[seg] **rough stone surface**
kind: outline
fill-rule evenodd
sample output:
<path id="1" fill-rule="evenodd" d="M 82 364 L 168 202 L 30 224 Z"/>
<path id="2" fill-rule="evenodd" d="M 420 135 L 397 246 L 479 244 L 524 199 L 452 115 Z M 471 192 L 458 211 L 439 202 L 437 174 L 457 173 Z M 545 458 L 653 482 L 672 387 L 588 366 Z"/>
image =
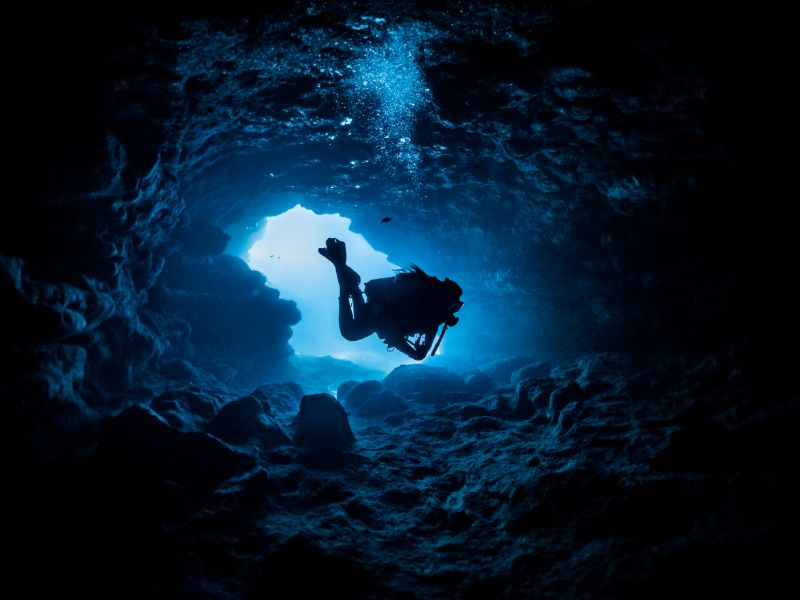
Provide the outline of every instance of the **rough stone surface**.
<path id="1" fill-rule="evenodd" d="M 483 395 L 491 393 L 496 387 L 495 381 L 488 375 L 482 371 L 480 371 L 469 376 L 466 380 L 466 391 L 475 394 Z"/>
<path id="2" fill-rule="evenodd" d="M 552 367 L 549 363 L 540 361 L 526 365 L 514 371 L 510 377 L 510 382 L 513 384 L 517 384 L 525 380 L 537 378 L 541 378 L 549 376 Z"/>
<path id="3" fill-rule="evenodd" d="M 432 400 L 441 395 L 464 391 L 466 386 L 463 380 L 456 374 L 444 368 L 425 365 L 416 364 L 414 365 L 403 365 L 393 370 L 383 381 L 383 386 L 402 395 L 416 394 Z"/>
<path id="4" fill-rule="evenodd" d="M 225 480 L 254 466 L 254 460 L 247 454 L 234 451 L 204 433 L 182 432 L 172 428 L 152 411 L 138 407 L 132 407 L 109 420 L 102 433 L 100 443 L 91 456 L 92 462 L 113 468 L 137 478 L 160 483 L 174 482 L 200 494 L 212 491 Z"/>
<path id="5" fill-rule="evenodd" d="M 278 424 L 268 410 L 268 406 L 261 402 L 253 395 L 249 395 L 242 398 L 228 402 L 208 424 L 206 431 L 210 434 L 230 444 L 238 445 L 254 442 L 258 444 L 260 448 L 267 449 L 292 443 L 288 436 Z"/>
<path id="6" fill-rule="evenodd" d="M 409 409 L 409 404 L 400 396 L 390 390 L 384 390 L 372 394 L 361 403 L 355 411 L 358 416 L 369 417 L 373 417 L 384 416 L 392 414 L 401 413 Z"/>
<path id="7" fill-rule="evenodd" d="M 376 380 L 370 380 L 361 382 L 353 386 L 346 392 L 344 396 L 338 399 L 350 410 L 358 410 L 363 403 L 376 394 L 382 392 L 384 388 L 381 382 Z"/>
<path id="8" fill-rule="evenodd" d="M 356 442 L 346 414 L 341 404 L 332 396 L 328 394 L 305 395 L 301 400 L 300 410 L 294 422 L 295 428 L 293 439 L 298 446 L 321 452 L 340 452 L 350 449 Z"/>

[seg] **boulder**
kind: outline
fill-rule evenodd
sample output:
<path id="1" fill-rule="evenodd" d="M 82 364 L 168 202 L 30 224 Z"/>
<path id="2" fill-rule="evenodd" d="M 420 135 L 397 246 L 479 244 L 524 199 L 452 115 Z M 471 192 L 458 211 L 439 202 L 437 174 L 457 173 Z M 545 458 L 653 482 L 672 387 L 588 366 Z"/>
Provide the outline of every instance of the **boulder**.
<path id="1" fill-rule="evenodd" d="M 293 439 L 297 445 L 314 451 L 341 452 L 347 450 L 353 446 L 355 441 L 345 410 L 339 402 L 330 394 L 315 394 L 304 396 L 301 400 L 300 410 L 294 422 L 295 428 Z"/>
<path id="2" fill-rule="evenodd" d="M 354 380 L 347 380 L 338 386 L 336 395 L 338 400 L 342 402 L 346 396 L 354 387 L 361 382 Z"/>
<path id="3" fill-rule="evenodd" d="M 283 445 L 292 445 L 291 440 L 271 415 L 267 405 L 252 394 L 227 403 L 209 423 L 206 429 L 208 433 L 230 444 L 239 445 L 256 442 L 260 447 L 267 449 Z"/>
<path id="4" fill-rule="evenodd" d="M 422 365 L 401 365 L 392 371 L 383 381 L 384 387 L 404 396 L 410 394 L 421 394 L 434 397 L 451 392 L 466 392 L 466 385 L 462 378 L 445 368 Z"/>
<path id="5" fill-rule="evenodd" d="M 231 449 L 215 438 L 201 432 L 183 432 L 171 427 L 159 416 L 150 410 L 138 406 L 127 409 L 107 422 L 101 436 L 100 442 L 90 458 L 90 462 L 120 475 L 124 474 L 126 480 L 176 484 L 189 492 L 202 493 L 213 491 L 220 483 L 255 466 L 254 460 L 248 455 Z"/>
<path id="6" fill-rule="evenodd" d="M 252 394 L 261 401 L 267 403 L 272 410 L 278 413 L 283 413 L 288 412 L 293 413 L 297 410 L 300 399 L 303 395 L 303 388 L 298 384 L 294 382 L 285 382 L 281 383 L 270 383 L 259 386 Z"/>
<path id="7" fill-rule="evenodd" d="M 207 422 L 215 415 L 220 404 L 219 399 L 212 394 L 197 389 L 192 386 L 183 388 L 171 389 L 163 392 L 151 402 L 150 408 L 167 421 L 171 426 L 184 430 L 202 430 Z"/>
<path id="8" fill-rule="evenodd" d="M 340 402 L 346 405 L 348 409 L 355 411 L 367 400 L 377 393 L 382 392 L 384 388 L 380 381 L 374 380 L 369 380 L 358 383 L 349 390 L 344 396 L 339 397 Z"/>
<path id="9" fill-rule="evenodd" d="M 383 416 L 405 412 L 409 407 L 408 403 L 401 397 L 390 390 L 385 390 L 375 393 L 373 393 L 364 401 L 360 405 L 355 412 L 358 416 L 367 417 L 374 417 Z"/>

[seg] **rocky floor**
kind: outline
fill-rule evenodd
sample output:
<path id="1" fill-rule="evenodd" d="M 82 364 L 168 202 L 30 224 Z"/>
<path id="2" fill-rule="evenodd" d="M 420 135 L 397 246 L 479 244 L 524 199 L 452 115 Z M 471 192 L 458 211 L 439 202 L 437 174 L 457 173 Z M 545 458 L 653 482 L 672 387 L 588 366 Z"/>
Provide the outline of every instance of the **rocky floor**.
<path id="1" fill-rule="evenodd" d="M 800 457 L 796 432 L 800 415 L 799 398 L 764 387 L 761 379 L 739 369 L 731 356 L 638 358 L 602 354 L 559 366 L 513 360 L 487 365 L 484 372 L 462 374 L 419 365 L 400 367 L 382 381 L 342 383 L 337 395 L 306 395 L 297 384 L 268 384 L 240 397 L 229 389 L 154 389 L 148 406 L 131 406 L 105 421 L 98 441 L 82 458 L 11 481 L 12 568 L 30 592 L 55 589 L 91 595 L 166 595 L 237 598 L 329 593 L 351 598 L 673 597 L 738 592 L 778 594 L 795 565 L 796 552 L 786 551 L 796 539 L 798 495 L 793 486 Z"/>

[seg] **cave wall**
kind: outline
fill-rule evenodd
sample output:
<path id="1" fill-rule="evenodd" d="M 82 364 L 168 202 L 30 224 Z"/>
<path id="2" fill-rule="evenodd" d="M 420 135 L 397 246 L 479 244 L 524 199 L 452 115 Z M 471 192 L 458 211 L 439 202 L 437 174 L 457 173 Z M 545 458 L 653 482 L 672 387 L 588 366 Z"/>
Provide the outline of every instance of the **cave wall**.
<path id="1" fill-rule="evenodd" d="M 180 158 L 173 136 L 181 114 L 182 91 L 164 82 L 170 75 L 145 54 L 168 60 L 161 52 L 163 30 L 157 31 L 144 19 L 99 12 L 90 16 L 79 12 L 23 21 L 19 37 L 48 55 L 48 68 L 30 58 L 13 65 L 15 88 L 11 112 L 17 117 L 8 137 L 17 157 L 0 233 L 0 284 L 5 310 L 0 324 L 4 332 L 2 369 L 4 440 L 13 447 L 48 447 L 41 439 L 63 437 L 55 446 L 76 441 L 63 433 L 129 403 L 148 400 L 148 385 L 159 378 L 177 385 L 210 381 L 237 387 L 260 382 L 283 367 L 292 351 L 287 342 L 300 315 L 293 303 L 284 300 L 240 260 L 222 254 L 228 239 L 220 229 L 191 217 L 179 187 Z M 168 29 L 169 17 L 159 25 Z"/>
<path id="2" fill-rule="evenodd" d="M 224 229 L 244 219 L 274 214 L 296 193 L 316 211 L 340 211 L 396 263 L 414 262 L 461 282 L 469 307 L 486 328 L 463 339 L 460 356 L 528 351 L 546 358 L 602 350 L 709 349 L 745 339 L 769 350 L 776 329 L 789 339 L 797 326 L 782 316 L 794 301 L 786 286 L 791 230 L 780 216 L 776 181 L 762 177 L 763 166 L 780 171 L 780 159 L 762 155 L 771 118 L 759 88 L 770 78 L 735 41 L 740 17 L 670 5 L 645 13 L 626 3 L 588 2 L 559 7 L 480 7 L 454 17 L 450 5 L 324 5 L 314 12 L 286 5 L 255 18 L 239 5 L 222 14 L 82 14 L 19 21 L 19 38 L 45 51 L 48 67 L 30 57 L 12 64 L 15 170 L 0 242 L 3 297 L 5 301 L 3 379 L 13 416 L 54 404 L 78 407 L 82 414 L 118 405 L 153 374 L 182 381 L 207 377 L 242 386 L 275 372 L 292 352 L 287 342 L 299 312 L 240 262 L 224 255 Z M 375 147 L 380 98 L 353 96 L 354 58 L 395 35 L 408 42 L 428 87 L 412 135 L 419 154 L 412 163 L 392 162 L 392 149 Z M 377 222 L 385 214 L 394 216 L 390 235 Z M 355 118 L 352 127 L 340 125 L 345 114 Z M 744 112 L 762 115 L 760 128 Z"/>
<path id="3" fill-rule="evenodd" d="M 336 587 L 355 597 L 552 597 L 777 596 L 794 583 L 798 450 L 796 227 L 790 213 L 794 155 L 786 150 L 794 97 L 784 90 L 795 70 L 784 66 L 788 36 L 774 22 L 795 23 L 761 6 L 724 10 L 688 2 L 455 3 L 417 2 L 226 3 L 225 10 L 120 3 L 102 8 L 8 10 L 4 40 L 8 188 L 0 212 L 0 475 L 8 588 L 106 598 L 110 594 L 250 597 L 258 594 L 314 596 Z M 334 398 L 292 383 L 260 383 L 279 376 L 291 355 L 291 328 L 302 315 L 227 249 L 227 232 L 298 203 L 320 212 L 340 212 L 395 263 L 413 262 L 463 285 L 462 322 L 447 339 L 454 373 L 426 364 L 402 367 L 384 379 L 354 367 Z M 382 98 L 381 74 L 402 71 L 408 94 Z M 331 372 L 331 358 L 309 361 L 306 371 Z M 374 68 L 362 94 L 364 60 Z"/>

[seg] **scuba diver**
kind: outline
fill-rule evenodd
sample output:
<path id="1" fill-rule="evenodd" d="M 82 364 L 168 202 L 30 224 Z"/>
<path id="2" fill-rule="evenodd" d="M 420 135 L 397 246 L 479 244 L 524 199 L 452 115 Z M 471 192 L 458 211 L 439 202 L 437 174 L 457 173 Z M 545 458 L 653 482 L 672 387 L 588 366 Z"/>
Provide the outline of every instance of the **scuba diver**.
<path id="1" fill-rule="evenodd" d="M 359 286 L 361 278 L 346 262 L 346 244 L 334 238 L 327 238 L 325 248 L 318 248 L 319 253 L 334 265 L 340 287 L 339 306 L 339 325 L 342 336 L 349 341 L 356 341 L 375 333 L 386 343 L 389 349 L 396 348 L 413 359 L 422 360 L 431 348 L 439 326 L 444 325 L 431 354 L 435 355 L 445 331 L 459 322 L 455 314 L 464 304 L 459 300 L 463 289 L 449 278 L 442 281 L 429 275 L 415 265 L 399 272 L 393 277 L 371 280 L 365 284 L 363 294 Z"/>

